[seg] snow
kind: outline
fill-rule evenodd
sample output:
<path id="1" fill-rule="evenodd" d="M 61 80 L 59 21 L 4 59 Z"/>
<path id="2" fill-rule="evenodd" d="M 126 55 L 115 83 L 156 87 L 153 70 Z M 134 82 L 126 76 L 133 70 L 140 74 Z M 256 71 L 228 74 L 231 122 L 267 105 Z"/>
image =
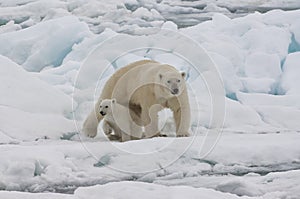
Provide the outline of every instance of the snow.
<path id="1" fill-rule="evenodd" d="M 274 27 L 263 27 L 262 30 L 261 30 L 254 28 L 245 33 L 242 38 L 242 39 L 247 42 L 244 43 L 244 48 L 248 49 L 250 53 L 255 52 L 263 52 L 271 54 L 276 54 L 282 59 L 286 56 L 288 52 L 288 48 L 290 41 L 291 36 L 289 31 L 284 28 Z"/>
<path id="2" fill-rule="evenodd" d="M 245 69 L 245 76 L 248 78 L 243 78 L 242 81 L 245 88 L 248 92 L 253 93 L 270 93 L 274 92 L 273 90 L 275 86 L 276 87 L 275 83 L 279 81 L 278 80 L 282 72 L 281 69 L 280 61 L 279 56 L 275 54 L 259 53 L 253 53 L 246 57 L 245 66 L 244 71 Z"/>
<path id="3" fill-rule="evenodd" d="M 251 196 L 258 196 L 263 194 L 263 193 L 257 185 L 249 183 L 245 183 L 244 181 L 240 180 L 229 180 L 217 186 L 216 189 L 223 192 L 232 193 L 240 196 L 244 195 Z"/>
<path id="4" fill-rule="evenodd" d="M 0 57 L 1 69 L 1 89 L 2 93 L 5 97 L 1 98 L 1 105 L 4 105 L 29 112 L 38 113 L 61 113 L 59 114 L 70 112 L 72 110 L 70 106 L 71 98 L 59 90 L 54 88 L 48 84 L 35 77 L 30 73 L 26 72 L 23 68 L 19 66 L 7 58 L 3 56 Z M 48 100 L 51 101 L 46 107 L 44 102 Z M 41 95 L 42 92 L 45 95 Z"/>
<path id="5" fill-rule="evenodd" d="M 0 101 L 1 116 L 0 118 L 1 130 L 9 135 L 13 138 L 23 140 L 30 140 L 38 138 L 41 136 L 54 137 L 59 137 L 58 132 L 74 131 L 73 121 L 68 119 L 72 114 L 71 97 L 66 95 L 61 91 L 51 86 L 28 73 L 21 67 L 7 58 L 0 55 L 1 92 L 3 96 Z M 52 102 L 45 105 L 46 101 Z M 52 134 L 56 132 L 56 136 Z M 20 130 L 23 132 L 20 135 Z"/>
<path id="6" fill-rule="evenodd" d="M 39 194 L 41 193 L 33 194 L 22 192 L 2 192 L 1 194 L 3 198 L 10 199 L 17 199 L 21 198 L 26 199 L 72 199 L 73 197 L 69 195 L 61 194 L 45 193 Z"/>
<path id="7" fill-rule="evenodd" d="M 20 30 L 21 28 L 21 26 L 17 24 L 14 23 L 14 21 L 9 21 L 8 23 L 2 26 L 0 26 L 0 34 L 2 33 L 16 31 L 16 30 Z"/>
<path id="8" fill-rule="evenodd" d="M 216 191 L 207 189 L 198 189 L 190 187 L 183 186 L 179 186 L 169 187 L 160 185 L 150 184 L 139 182 L 119 182 L 115 183 L 110 183 L 106 185 L 100 185 L 87 188 L 81 188 L 76 190 L 75 194 L 70 196 L 68 195 L 39 194 L 36 194 L 36 198 L 47 199 L 57 198 L 62 199 L 79 199 L 88 197 L 92 199 L 95 199 L 100 197 L 105 199 L 112 198 L 118 198 L 122 199 L 129 198 L 141 198 L 139 197 L 148 198 L 161 199 L 166 198 L 170 198 L 179 199 L 185 197 L 192 198 L 196 198 L 203 197 L 209 199 L 216 199 L 221 197 L 225 199 L 235 199 L 239 198 L 243 199 L 247 199 L 249 197 L 240 197 L 234 196 L 227 194 L 221 194 Z M 3 192 L 3 197 L 10 199 L 20 198 L 21 197 L 27 199 L 27 196 L 31 196 L 25 193 Z M 30 198 L 35 198 L 34 196 Z"/>
<path id="9" fill-rule="evenodd" d="M 244 129 L 245 132 L 246 130 L 245 126 L 238 126 L 241 124 L 248 126 L 256 126 L 256 128 L 262 127 L 265 125 L 261 119 L 259 115 L 252 107 L 248 106 L 242 105 L 238 102 L 234 100 L 230 99 L 226 100 L 226 116 L 225 120 L 224 127 L 230 127 L 239 129 Z"/>
<path id="10" fill-rule="evenodd" d="M 162 19 L 162 17 L 155 9 L 151 9 L 150 11 L 147 9 L 143 7 L 141 7 L 139 8 L 132 13 L 132 16 L 137 18 L 146 20 L 147 21 L 158 19 Z"/>
<path id="11" fill-rule="evenodd" d="M 231 195 L 217 193 L 216 191 L 211 190 L 207 190 L 197 189 L 189 187 L 181 186 L 170 187 L 158 185 L 154 185 L 137 182 L 126 182 L 124 183 L 111 183 L 107 185 L 102 186 L 98 186 L 92 187 L 88 189 L 78 189 L 75 194 L 75 196 L 82 197 L 86 196 L 87 193 L 92 194 L 92 198 L 97 198 L 101 194 L 104 198 L 108 198 L 114 195 L 119 198 L 125 198 L 134 197 L 138 198 L 142 197 L 160 199 L 167 198 L 171 198 L 178 199 L 186 197 L 191 198 L 197 198 L 201 197 L 211 199 L 221 197 L 225 199 L 235 198 L 239 198 L 235 196 L 229 196 Z M 113 194 L 117 192 L 118 194 Z"/>
<path id="12" fill-rule="evenodd" d="M 55 67 L 61 65 L 63 59 L 72 49 L 73 45 L 82 41 L 82 39 L 90 34 L 87 25 L 81 22 L 75 17 L 63 17 L 57 19 L 49 20 L 26 29 L 0 35 L 0 43 L 5 44 L 0 51 L 1 54 L 11 59 L 15 62 L 22 65 L 27 70 L 36 72 L 41 71 L 45 67 L 50 66 Z"/>
<path id="13" fill-rule="evenodd" d="M 285 61 L 283 68 L 282 83 L 282 87 L 284 91 L 288 94 L 299 94 L 300 92 L 299 87 L 295 85 L 299 85 L 299 80 L 298 75 L 300 71 L 299 66 L 300 57 L 300 53 L 298 52 L 294 53 L 292 53 L 288 55 Z"/>
<path id="14" fill-rule="evenodd" d="M 247 77 L 260 78 L 268 77 L 270 78 L 277 79 L 280 75 L 281 74 L 280 61 L 279 57 L 275 55 L 263 53 L 254 53 L 248 56 L 247 57 L 245 63 L 245 74 Z"/>
<path id="15" fill-rule="evenodd" d="M 0 160 L 0 198 L 100 198 L 258 198 L 299 198 L 300 158 L 299 138 L 300 98 L 299 81 L 300 45 L 299 0 L 246 1 L 227 0 L 223 1 L 120 0 L 108 3 L 96 0 L 54 0 L 50 2 L 43 0 L 0 0 Z M 83 121 L 97 99 L 106 80 L 115 70 L 140 59 L 150 59 L 173 65 L 179 70 L 186 72 L 192 112 L 191 138 L 175 138 L 173 119 L 168 111 L 160 113 L 162 132 L 170 136 L 124 142 L 109 142 L 99 127 L 96 139 L 87 138 L 79 132 Z"/>
<path id="16" fill-rule="evenodd" d="M 240 191 L 245 187 L 251 187 L 254 181 L 257 186 L 247 190 L 247 194 L 241 195 L 257 195 L 257 188 L 262 190 L 259 195 L 276 191 L 287 192 L 291 194 L 297 184 L 292 182 L 284 187 L 280 187 L 280 183 L 273 184 L 277 181 L 285 181 L 286 175 L 272 177 L 277 171 L 299 167 L 299 148 L 297 144 L 300 138 L 297 133 L 279 134 L 245 134 L 225 133 L 212 153 L 204 159 L 198 159 L 199 145 L 197 144 L 203 140 L 204 136 L 200 136 L 183 139 L 169 138 L 162 138 L 146 139 L 142 141 L 132 141 L 124 143 L 101 141 L 102 138 L 98 136 L 95 141 L 88 140 L 80 142 L 75 140 L 71 141 L 38 140 L 34 142 L 17 145 L 2 145 L 0 156 L 2 160 L 1 167 L 1 177 L 0 184 L 4 185 L 3 189 L 10 190 L 11 185 L 16 187 L 12 190 L 26 190 L 33 192 L 50 191 L 54 189 L 73 190 L 78 186 L 82 186 L 98 184 L 104 184 L 108 182 L 131 181 L 135 179 L 138 181 L 166 185 L 181 185 L 214 189 L 221 189 L 226 192 L 232 192 L 224 188 L 233 183 L 240 183 Z M 266 172 L 267 175 L 260 174 L 231 177 L 227 174 L 238 175 L 253 172 Z M 291 181 L 296 181 L 299 175 L 299 171 L 295 171 L 295 176 L 288 175 Z M 179 155 L 185 150 L 184 156 Z M 270 178 L 275 180 L 266 181 Z"/>

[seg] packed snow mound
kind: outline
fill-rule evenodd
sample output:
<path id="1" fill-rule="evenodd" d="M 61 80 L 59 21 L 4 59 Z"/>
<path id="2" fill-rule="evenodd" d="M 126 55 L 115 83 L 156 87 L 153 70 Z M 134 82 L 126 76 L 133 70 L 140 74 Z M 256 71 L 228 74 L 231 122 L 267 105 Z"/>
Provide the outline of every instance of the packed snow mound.
<path id="1" fill-rule="evenodd" d="M 227 182 L 223 182 L 222 184 L 218 185 L 216 189 L 223 192 L 235 194 L 241 196 L 245 195 L 248 196 L 258 196 L 263 195 L 263 191 L 261 191 L 257 185 L 253 184 L 247 183 L 241 180 L 231 180 Z"/>
<path id="2" fill-rule="evenodd" d="M 164 199 L 165 198 L 179 199 L 186 198 L 197 198 L 216 199 L 220 198 L 227 199 L 237 199 L 241 197 L 233 195 L 227 194 L 223 194 L 219 192 L 213 190 L 200 188 L 196 188 L 184 186 L 175 186 L 171 187 L 160 185 L 138 182 L 118 182 L 116 183 L 111 183 L 104 185 L 100 185 L 92 187 L 86 188 L 80 188 L 75 192 L 75 196 L 84 198 L 88 195 L 91 199 L 95 199 L 99 197 L 100 194 L 104 198 L 116 197 L 122 199 L 139 197 L 142 196 L 146 198 Z M 242 197 L 242 198 L 246 199 L 248 197 Z"/>
<path id="3" fill-rule="evenodd" d="M 225 120 L 225 127 L 234 127 L 238 131 L 242 129 L 252 131 L 253 129 L 247 127 L 247 120 L 251 126 L 262 127 L 259 131 L 280 131 L 285 129 L 289 126 L 290 129 L 299 130 L 300 125 L 296 125 L 299 112 L 296 100 L 288 104 L 282 100 L 276 100 L 276 106 L 268 106 L 273 103 L 260 104 L 261 100 L 265 97 L 264 101 L 281 98 L 279 94 L 283 94 L 294 95 L 283 97 L 282 99 L 292 98 L 299 99 L 300 92 L 296 85 L 296 77 L 299 73 L 297 69 L 291 69 L 296 67 L 298 52 L 291 52 L 291 48 L 298 51 L 295 35 L 298 35 L 298 31 L 295 27 L 298 22 L 294 22 L 294 17 L 299 16 L 299 11 L 285 12 L 277 10 L 262 14 L 256 13 L 243 18 L 231 19 L 223 15 L 219 14 L 214 15 L 211 22 L 207 22 L 191 27 L 179 30 L 179 32 L 189 36 L 197 41 L 206 49 L 219 70 L 224 83 L 227 97 L 238 103 L 227 103 L 227 114 Z M 266 95 L 259 95 L 259 102 L 251 104 L 245 104 L 239 97 L 248 93 L 256 97 L 259 92 Z M 238 106 L 249 109 L 244 114 Z M 244 116 L 233 115 L 234 110 Z M 279 116 L 281 111 L 287 119 Z M 276 127 L 277 129 L 270 130 L 270 126 Z M 293 113 L 290 116 L 286 115 L 289 112 Z M 236 127 L 243 123 L 240 129 Z M 251 98 L 255 102 L 255 97 Z"/>
<path id="4" fill-rule="evenodd" d="M 0 121 L 1 131 L 12 138 L 23 140 L 33 140 L 42 136 L 59 138 L 59 137 L 63 132 L 75 130 L 72 120 L 68 120 L 72 117 L 72 101 L 71 97 L 65 94 L 60 90 L 55 88 L 29 73 L 25 71 L 22 67 L 5 57 L 0 56 L 0 89 L 3 96 L 0 100 L 0 106 L 1 112 Z"/>
<path id="5" fill-rule="evenodd" d="M 1 82 L 0 86 L 1 92 L 3 96 L 0 101 L 1 105 L 15 108 L 20 109 L 27 112 L 40 113 L 49 114 L 47 113 L 58 114 L 67 113 L 72 111 L 71 102 L 71 97 L 66 95 L 60 90 L 55 88 L 36 77 L 31 73 L 26 72 L 23 68 L 7 58 L 3 56 L 0 56 L 0 68 Z"/>
<path id="6" fill-rule="evenodd" d="M 187 197 L 192 199 L 196 198 L 217 199 L 221 198 L 226 199 L 251 199 L 248 197 L 239 197 L 235 195 L 228 194 L 224 194 L 210 189 L 196 188 L 185 186 L 175 186 L 171 187 L 160 185 L 138 182 L 116 182 L 114 183 L 110 183 L 105 185 L 101 185 L 84 188 L 79 188 L 73 195 L 51 194 L 52 193 L 35 194 L 35 195 L 26 193 L 14 192 L 4 192 L 0 193 L 0 196 L 7 199 L 15 199 L 19 198 L 30 199 L 81 199 L 85 198 L 96 199 L 100 196 L 104 199 L 114 198 L 123 199 L 131 198 L 133 199 L 142 197 L 146 199 L 163 199 L 168 198 L 181 199 Z"/>
<path id="7" fill-rule="evenodd" d="M 279 77 L 281 74 L 281 68 L 279 56 L 274 54 L 260 53 L 253 53 L 246 57 L 245 66 L 244 71 L 245 69 L 245 78 L 242 78 L 242 81 L 247 92 L 255 93 L 272 93 L 275 86 L 276 88 L 276 82 L 278 82 Z"/>
<path id="8" fill-rule="evenodd" d="M 37 193 L 35 194 L 23 192 L 16 192 L 13 191 L 9 192 L 1 192 L 1 197 L 8 199 L 20 199 L 18 198 L 27 199 L 73 199 L 75 198 L 70 195 L 63 194 L 45 193 Z"/>
<path id="9" fill-rule="evenodd" d="M 299 77 L 300 71 L 299 62 L 300 64 L 300 52 L 294 52 L 296 53 L 292 53 L 287 56 L 285 62 L 283 66 L 283 73 L 281 81 L 282 87 L 284 91 L 288 94 L 292 95 L 295 94 L 299 95 L 300 93 L 300 89 L 298 85 L 299 85 L 300 81 Z"/>
<path id="10" fill-rule="evenodd" d="M 81 22 L 75 17 L 70 16 L 46 21 L 29 28 L 23 30 L 2 34 L 0 36 L 0 43 L 4 44 L 0 50 L 0 54 L 8 57 L 15 62 L 23 66 L 26 70 L 37 72 L 48 66 L 56 67 L 61 65 L 63 60 L 68 53 L 72 51 L 72 47 L 77 43 L 80 43 L 84 38 L 89 36 L 90 34 L 87 24 Z"/>

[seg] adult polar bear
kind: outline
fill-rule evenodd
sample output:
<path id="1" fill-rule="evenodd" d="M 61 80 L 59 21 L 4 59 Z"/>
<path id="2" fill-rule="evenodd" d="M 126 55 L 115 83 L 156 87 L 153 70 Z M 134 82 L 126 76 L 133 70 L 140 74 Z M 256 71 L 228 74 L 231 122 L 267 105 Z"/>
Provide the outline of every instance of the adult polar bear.
<path id="1" fill-rule="evenodd" d="M 109 79 L 106 83 L 102 91 L 101 95 L 96 104 L 94 109 L 90 112 L 83 125 L 83 132 L 90 137 L 95 137 L 97 134 L 97 126 L 103 117 L 99 112 L 99 104 L 102 99 L 110 99 L 114 98 L 121 104 L 129 108 L 130 112 L 127 117 L 131 117 L 137 125 L 144 126 L 145 132 L 145 137 L 151 137 L 159 135 L 158 122 L 158 112 L 165 108 L 169 108 L 172 110 L 174 119 L 176 124 L 176 137 L 189 136 L 190 118 L 190 108 L 187 90 L 185 82 L 185 78 L 186 74 L 177 70 L 172 66 L 154 61 L 150 60 L 142 60 L 130 64 L 116 71 Z"/>

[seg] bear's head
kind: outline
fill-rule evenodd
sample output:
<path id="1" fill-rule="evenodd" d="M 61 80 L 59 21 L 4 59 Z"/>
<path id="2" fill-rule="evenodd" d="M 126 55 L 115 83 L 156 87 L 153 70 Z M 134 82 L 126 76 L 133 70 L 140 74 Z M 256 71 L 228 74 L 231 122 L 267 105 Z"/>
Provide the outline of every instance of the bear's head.
<path id="1" fill-rule="evenodd" d="M 186 74 L 185 72 L 181 72 L 171 71 L 173 72 L 160 73 L 159 75 L 160 83 L 161 83 L 163 87 L 163 91 L 168 96 L 173 97 L 171 96 L 176 96 L 180 95 L 185 88 L 185 80 Z"/>
<path id="2" fill-rule="evenodd" d="M 116 99 L 105 99 L 100 101 L 99 112 L 102 116 L 109 115 L 113 114 L 112 113 L 112 110 L 115 103 L 116 103 Z"/>

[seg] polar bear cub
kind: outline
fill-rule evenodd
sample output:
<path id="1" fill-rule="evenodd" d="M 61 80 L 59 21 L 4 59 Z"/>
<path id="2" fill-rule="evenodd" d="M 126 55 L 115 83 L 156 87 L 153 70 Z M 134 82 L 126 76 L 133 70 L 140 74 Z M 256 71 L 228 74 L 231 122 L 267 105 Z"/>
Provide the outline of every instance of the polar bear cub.
<path id="1" fill-rule="evenodd" d="M 123 142 L 128 141 L 134 138 L 141 138 L 142 136 L 142 128 L 133 122 L 130 115 L 129 110 L 128 108 L 118 103 L 117 103 L 116 99 L 105 99 L 100 101 L 99 113 L 104 117 L 103 126 L 103 130 L 106 135 L 112 140 L 112 136 L 114 140 L 119 140 Z M 113 130 L 115 135 L 113 137 L 112 133 L 112 129 Z"/>

